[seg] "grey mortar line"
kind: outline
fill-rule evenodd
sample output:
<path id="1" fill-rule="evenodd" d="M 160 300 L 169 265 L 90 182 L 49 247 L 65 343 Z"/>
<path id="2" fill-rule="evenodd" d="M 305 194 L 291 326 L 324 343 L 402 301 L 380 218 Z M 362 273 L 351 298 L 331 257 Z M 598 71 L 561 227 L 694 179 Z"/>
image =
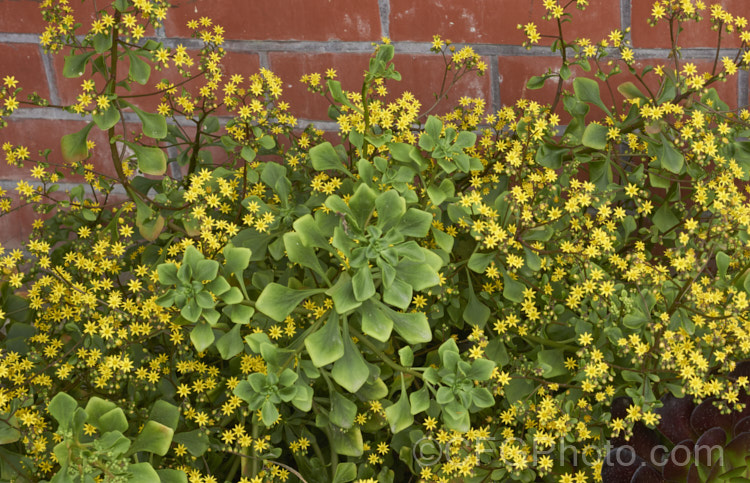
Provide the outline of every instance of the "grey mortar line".
<path id="1" fill-rule="evenodd" d="M 737 104 L 738 108 L 747 108 L 749 103 L 748 94 L 748 82 L 750 77 L 747 70 L 739 70 L 737 78 L 738 86 L 738 94 Z"/>
<path id="2" fill-rule="evenodd" d="M 501 109 L 502 105 L 500 90 L 500 81 L 501 83 L 499 68 L 499 56 L 491 56 L 490 59 L 489 74 L 491 77 L 491 87 L 490 91 L 491 99 L 491 107 L 493 112 L 497 112 Z"/>
<path id="3" fill-rule="evenodd" d="M 265 68 L 271 70 L 271 65 L 269 57 L 268 52 L 258 52 L 259 62 L 260 67 Z"/>
<path id="4" fill-rule="evenodd" d="M 257 41 L 227 40 L 223 47 L 228 51 L 248 53 L 255 53 L 279 51 L 294 53 L 358 53 L 371 54 L 373 50 L 371 42 L 355 41 Z M 503 44 L 482 44 L 457 42 L 456 45 L 470 45 L 479 55 L 518 56 L 556 56 L 547 46 L 533 46 L 529 49 L 519 45 Z M 393 43 L 396 48 L 396 53 L 417 54 L 430 54 L 431 42 L 398 41 Z M 175 47 L 180 44 L 190 49 L 200 50 L 204 45 L 200 40 L 187 38 L 166 38 L 157 36 L 143 39 L 161 42 L 167 47 Z M 38 44 L 38 36 L 32 34 L 0 33 L 0 43 L 25 43 Z M 712 59 L 716 52 L 714 48 L 709 47 L 681 48 L 683 58 Z M 670 49 L 647 48 L 633 48 L 637 58 L 654 57 L 666 57 Z M 720 49 L 720 55 L 729 55 L 736 54 L 737 49 Z"/>
<path id="5" fill-rule="evenodd" d="M 46 77 L 49 94 L 49 99 L 52 104 L 61 105 L 61 100 L 57 84 L 55 74 L 52 58 L 52 54 L 45 53 L 42 46 L 38 45 L 39 53 L 42 61 L 44 72 Z"/>
<path id="6" fill-rule="evenodd" d="M 620 0 L 620 20 L 621 30 L 624 34 L 626 31 L 625 37 L 629 42 L 631 39 L 631 34 L 628 30 L 632 25 L 631 0 Z"/>
<path id="7" fill-rule="evenodd" d="M 378 4 L 380 17 L 381 30 L 382 36 L 390 38 L 390 0 L 378 0 Z"/>

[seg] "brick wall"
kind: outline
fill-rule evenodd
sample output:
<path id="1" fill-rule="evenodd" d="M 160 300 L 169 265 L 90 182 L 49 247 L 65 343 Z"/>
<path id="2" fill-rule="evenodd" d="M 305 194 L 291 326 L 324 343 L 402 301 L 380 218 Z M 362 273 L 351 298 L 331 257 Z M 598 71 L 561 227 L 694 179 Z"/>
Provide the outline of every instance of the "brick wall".
<path id="1" fill-rule="evenodd" d="M 515 25 L 535 21 L 543 34 L 550 31 L 552 24 L 539 19 L 544 11 L 541 0 L 177 0 L 163 28 L 153 34 L 157 39 L 197 47 L 185 25 L 188 20 L 206 15 L 225 27 L 230 66 L 244 74 L 266 66 L 284 79 L 284 97 L 303 124 L 311 120 L 328 129 L 336 129 L 326 116 L 326 104 L 308 91 L 298 82 L 303 73 L 321 72 L 334 67 L 345 88 L 357 90 L 374 41 L 389 36 L 396 47 L 395 65 L 405 79 L 392 89 L 397 93 L 408 89 L 426 105 L 440 85 L 442 58 L 429 52 L 433 33 L 459 44 L 471 44 L 490 67 L 483 78 L 465 78 L 454 91 L 460 95 L 483 96 L 492 111 L 525 96 L 551 102 L 552 85 L 538 91 L 525 91 L 526 80 L 560 63 L 544 45 L 523 48 L 524 35 Z M 36 91 L 55 103 L 72 101 L 81 81 L 62 78 L 62 57 L 44 54 L 36 39 L 44 27 L 37 0 L 0 0 L 0 76 L 15 75 L 27 92 Z M 614 29 L 631 29 L 629 34 L 639 60 L 666 59 L 669 36 L 665 27 L 651 28 L 646 22 L 653 0 L 591 0 L 586 12 L 576 12 L 576 21 L 566 25 L 566 38 L 581 36 L 598 42 Z M 10 117 L 10 126 L 0 131 L 0 144 L 7 140 L 28 146 L 34 154 L 43 147 L 58 149 L 60 137 L 81 125 L 78 118 L 59 112 L 26 107 Z M 683 32 L 683 56 L 701 66 L 713 61 L 716 34 L 705 24 L 701 29 L 693 27 Z M 24 211 L 0 218 L 0 244 L 21 240 L 32 213 Z M 719 89 L 732 107 L 748 105 L 748 74 L 743 71 Z M 8 168 L 0 161 L 0 187 L 11 190 L 25 173 Z M 88 26 L 93 18 L 93 0 L 70 2 L 78 9 L 77 20 Z M 747 0 L 720 0 L 723 6 L 735 14 L 747 9 Z"/>

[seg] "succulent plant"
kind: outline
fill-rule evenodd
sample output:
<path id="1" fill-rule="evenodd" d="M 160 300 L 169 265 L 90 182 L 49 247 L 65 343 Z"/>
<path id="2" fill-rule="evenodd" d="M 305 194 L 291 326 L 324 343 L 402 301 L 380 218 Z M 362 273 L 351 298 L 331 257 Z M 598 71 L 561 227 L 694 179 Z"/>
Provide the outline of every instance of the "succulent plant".
<path id="1" fill-rule="evenodd" d="M 744 409 L 728 413 L 717 407 L 714 396 L 697 401 L 691 397 L 678 398 L 669 393 L 661 398 L 662 406 L 655 411 L 661 416 L 656 429 L 650 429 L 641 422 L 636 422 L 629 438 L 619 435 L 610 440 L 611 448 L 603 464 L 601 474 L 603 483 L 645 483 L 676 482 L 699 483 L 715 482 L 750 483 L 750 395 L 742 393 L 738 402 L 744 404 Z M 619 397 L 612 402 L 611 412 L 613 418 L 625 418 L 627 409 L 633 402 L 627 397 Z M 746 370 L 750 364 L 743 362 L 741 369 Z"/>

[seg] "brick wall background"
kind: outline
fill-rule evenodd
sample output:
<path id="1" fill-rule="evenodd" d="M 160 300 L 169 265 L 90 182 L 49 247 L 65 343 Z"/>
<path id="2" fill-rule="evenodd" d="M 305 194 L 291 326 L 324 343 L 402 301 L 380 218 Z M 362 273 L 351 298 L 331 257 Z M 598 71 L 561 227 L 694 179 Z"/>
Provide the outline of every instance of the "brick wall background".
<path id="1" fill-rule="evenodd" d="M 171 47 L 181 42 L 189 48 L 200 48 L 200 43 L 189 38 L 186 21 L 206 15 L 226 28 L 227 63 L 233 71 L 246 74 L 266 66 L 284 79 L 284 95 L 302 124 L 312 121 L 324 129 L 335 130 L 337 126 L 327 119 L 325 101 L 307 91 L 299 81 L 302 74 L 334 68 L 346 89 L 358 89 L 373 43 L 389 36 L 396 48 L 395 66 L 405 79 L 390 89 L 395 93 L 409 90 L 427 106 L 442 77 L 442 59 L 429 51 L 433 33 L 459 44 L 471 44 L 490 67 L 484 77 L 467 76 L 454 91 L 454 101 L 459 95 L 483 96 L 492 112 L 525 96 L 551 103 L 553 85 L 537 91 L 525 91 L 526 80 L 560 63 L 545 45 L 537 45 L 528 50 L 521 46 L 525 35 L 515 25 L 534 21 L 545 34 L 554 24 L 540 19 L 544 11 L 541 0 L 176 0 L 166 22 L 153 36 Z M 44 54 L 37 39 L 44 27 L 37 0 L 0 0 L 0 76 L 14 75 L 25 89 L 20 98 L 34 90 L 54 103 L 73 101 L 81 81 L 62 78 L 62 56 Z M 637 58 L 643 60 L 666 59 L 670 37 L 664 23 L 654 29 L 646 24 L 653 0 L 591 0 L 586 12 L 575 11 L 576 21 L 566 25 L 566 38 L 585 37 L 596 43 L 614 29 L 628 30 Z M 28 146 L 33 155 L 46 146 L 59 152 L 59 137 L 80 128 L 81 118 L 47 109 L 21 108 L 9 118 L 10 125 L 0 131 L 0 144 L 6 141 Z M 716 35 L 705 22 L 701 28 L 690 26 L 682 35 L 683 57 L 705 68 L 714 59 Z M 33 212 L 22 210 L 0 218 L 0 244 L 11 247 L 21 241 Z M 742 71 L 719 89 L 724 99 L 734 108 L 748 105 L 748 72 Z M 0 163 L 0 187 L 13 191 L 17 180 L 28 174 Z M 93 0 L 70 0 L 77 10 L 76 19 L 88 27 L 93 19 Z M 718 0 L 731 13 L 740 14 L 748 9 L 748 0 Z M 155 84 L 161 77 L 151 75 Z"/>

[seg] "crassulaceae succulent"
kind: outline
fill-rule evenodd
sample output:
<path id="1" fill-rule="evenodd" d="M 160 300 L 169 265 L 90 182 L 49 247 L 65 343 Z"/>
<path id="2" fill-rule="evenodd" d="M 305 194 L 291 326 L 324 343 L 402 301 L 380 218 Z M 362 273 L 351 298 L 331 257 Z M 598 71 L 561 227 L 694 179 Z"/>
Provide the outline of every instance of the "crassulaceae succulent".
<path id="1" fill-rule="evenodd" d="M 602 467 L 601 475 L 603 483 L 645 483 L 678 482 L 697 483 L 750 482 L 750 405 L 750 395 L 742 393 L 737 402 L 744 405 L 744 409 L 728 412 L 717 407 L 717 399 L 710 397 L 699 401 L 689 397 L 678 398 L 669 393 L 661 398 L 662 406 L 655 411 L 661 416 L 656 429 L 650 429 L 640 421 L 635 423 L 629 437 L 618 435 L 610 440 L 611 445 Z M 626 418 L 628 409 L 632 402 L 628 397 L 615 398 L 612 404 L 612 418 Z"/>

